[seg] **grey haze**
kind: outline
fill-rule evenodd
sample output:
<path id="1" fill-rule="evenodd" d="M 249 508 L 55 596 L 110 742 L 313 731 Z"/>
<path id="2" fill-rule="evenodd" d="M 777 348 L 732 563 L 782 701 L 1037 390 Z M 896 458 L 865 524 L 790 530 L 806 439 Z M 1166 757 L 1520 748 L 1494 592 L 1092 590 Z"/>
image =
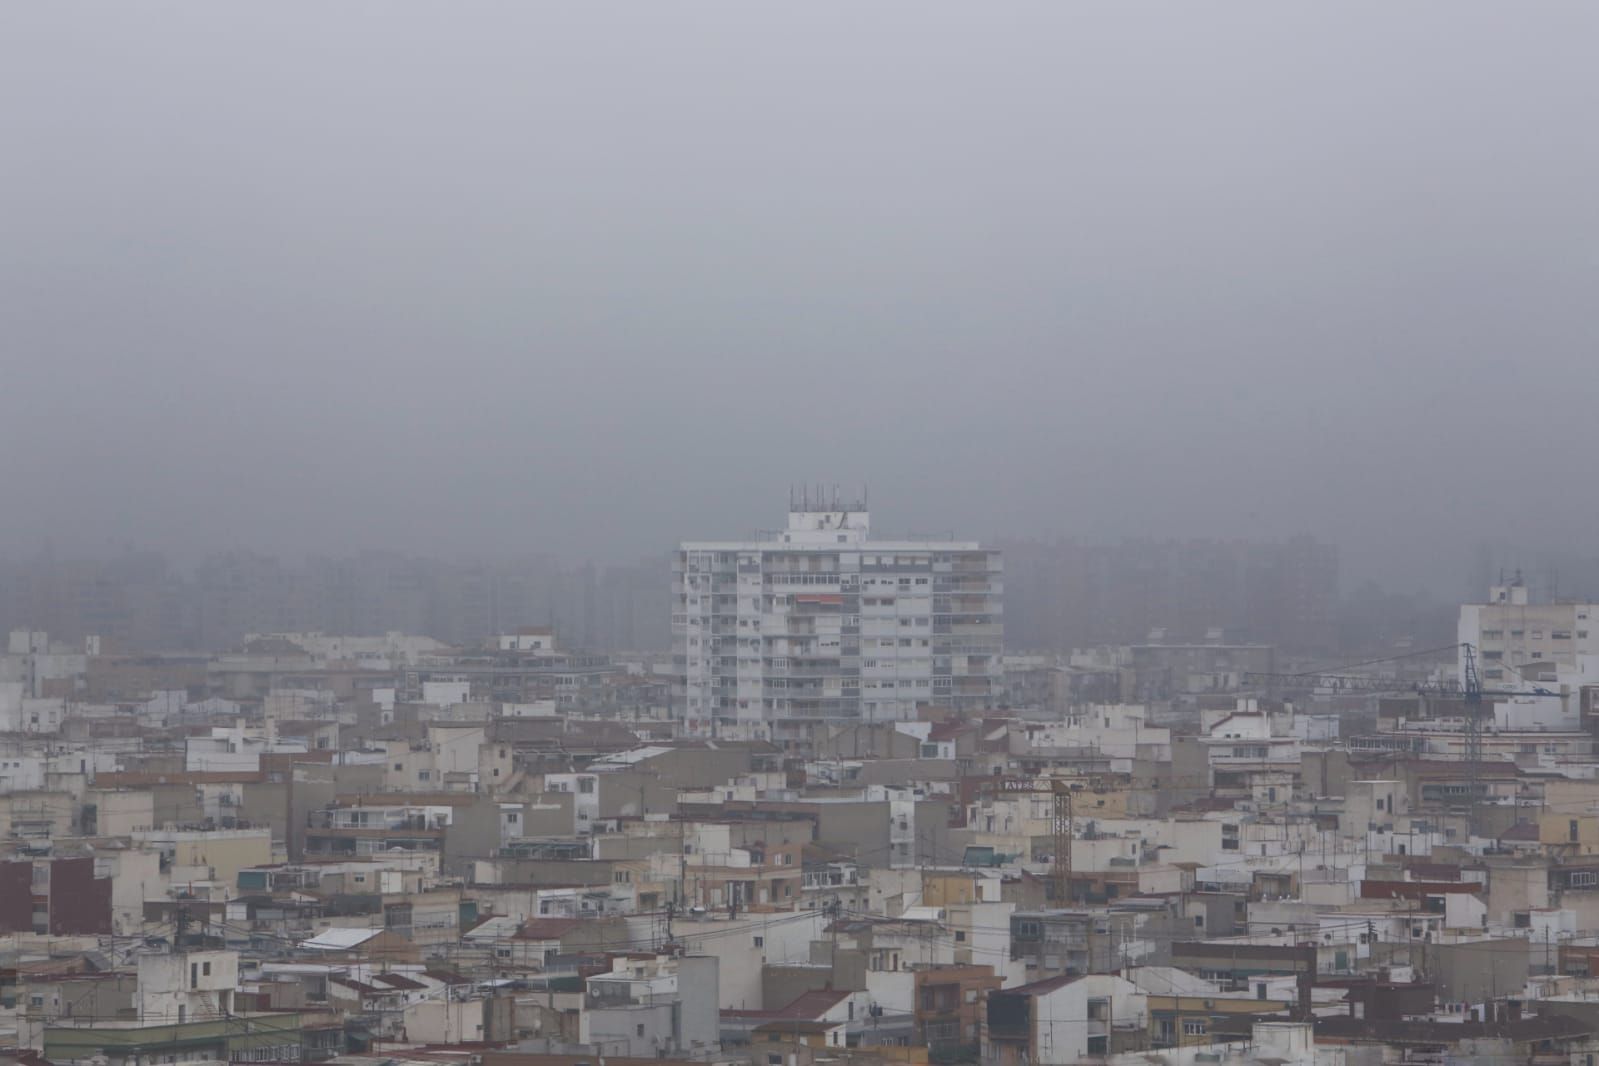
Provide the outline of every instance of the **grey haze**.
<path id="1" fill-rule="evenodd" d="M 286 552 L 374 547 L 442 554 L 542 551 L 613 560 L 777 523 L 792 481 L 869 482 L 880 527 L 994 536 L 1281 536 L 1305 530 L 1342 546 L 1348 572 L 1409 584 L 1458 579 L 1472 541 L 1492 537 L 1580 551 L 1599 524 L 1592 477 L 1598 376 L 1599 7 L 1584 3 L 1075 4 L 9 3 L 0 10 L 0 550 L 105 553 L 132 543 L 186 555 L 235 546 Z"/>

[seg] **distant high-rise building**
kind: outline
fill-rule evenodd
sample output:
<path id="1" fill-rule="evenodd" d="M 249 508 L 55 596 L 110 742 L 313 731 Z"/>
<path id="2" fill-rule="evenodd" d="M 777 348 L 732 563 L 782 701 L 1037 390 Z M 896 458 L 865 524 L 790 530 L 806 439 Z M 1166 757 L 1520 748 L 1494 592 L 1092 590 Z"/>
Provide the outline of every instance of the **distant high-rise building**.
<path id="1" fill-rule="evenodd" d="M 965 709 L 989 706 L 997 691 L 1002 661 L 1002 566 L 1000 553 L 971 542 L 871 539 L 869 515 L 863 506 L 834 502 L 792 504 L 786 529 L 758 540 L 683 543 L 674 564 L 673 644 L 679 675 L 677 698 L 686 729 L 692 735 L 785 740 L 807 735 L 816 725 L 913 719 L 922 704 Z"/>
<path id="2" fill-rule="evenodd" d="M 1290 652 L 1331 654 L 1338 646 L 1339 562 L 1336 548 L 1307 536 L 1272 542 L 1194 540 L 1180 541 L 1128 540 L 1113 544 L 1025 541 L 1003 544 L 1012 583 L 1007 610 L 1012 647 L 1057 652 L 1103 644 L 1132 644 L 1149 640 L 1153 631 L 1162 630 L 1167 640 L 1202 642 L 1211 631 L 1221 630 L 1251 642 L 1270 643 Z"/>

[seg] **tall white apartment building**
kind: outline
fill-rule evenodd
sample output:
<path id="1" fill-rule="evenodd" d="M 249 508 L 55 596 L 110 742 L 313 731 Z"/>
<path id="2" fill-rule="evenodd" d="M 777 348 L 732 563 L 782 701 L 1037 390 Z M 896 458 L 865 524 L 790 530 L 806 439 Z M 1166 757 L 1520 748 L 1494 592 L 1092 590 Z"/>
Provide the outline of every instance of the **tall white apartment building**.
<path id="1" fill-rule="evenodd" d="M 678 674 L 677 705 L 688 735 L 744 739 L 791 740 L 808 736 L 817 725 L 914 719 L 920 704 L 964 709 L 988 707 L 998 690 L 1002 663 L 1002 555 L 970 541 L 872 541 L 865 506 L 839 506 L 836 500 L 824 507 L 791 504 L 786 530 L 749 541 L 682 543 L 674 565 L 674 654 Z"/>

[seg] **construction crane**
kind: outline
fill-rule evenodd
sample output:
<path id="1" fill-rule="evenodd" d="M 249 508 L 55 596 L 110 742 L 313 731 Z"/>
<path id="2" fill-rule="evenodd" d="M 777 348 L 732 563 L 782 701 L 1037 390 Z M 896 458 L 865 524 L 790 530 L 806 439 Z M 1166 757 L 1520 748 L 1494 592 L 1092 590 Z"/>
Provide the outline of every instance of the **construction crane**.
<path id="1" fill-rule="evenodd" d="M 1279 673 L 1248 672 L 1243 675 L 1243 684 L 1263 683 L 1271 690 L 1307 691 L 1330 688 L 1334 693 L 1409 694 L 1462 699 L 1464 707 L 1464 758 L 1467 764 L 1467 789 L 1471 826 L 1476 827 L 1475 812 L 1481 797 L 1482 736 L 1485 697 L 1523 698 L 1536 697 L 1563 698 L 1563 694 L 1539 685 L 1531 685 L 1528 690 L 1484 690 L 1477 667 L 1477 648 L 1470 643 L 1463 643 L 1353 664 L 1327 672 Z M 1456 651 L 1461 658 L 1461 681 L 1441 680 L 1407 683 L 1385 678 L 1341 673 L 1336 671 Z"/>
<path id="2" fill-rule="evenodd" d="M 1058 906 L 1067 906 L 1070 901 L 1070 886 L 1072 871 L 1073 808 L 1072 803 L 1073 792 L 1081 789 L 1081 784 L 1063 779 L 1046 777 L 1034 779 L 1001 778 L 985 782 L 981 791 L 990 795 L 1047 795 L 1052 798 L 1051 819 L 1053 843 L 1050 878 L 1054 887 L 1053 896 Z"/>

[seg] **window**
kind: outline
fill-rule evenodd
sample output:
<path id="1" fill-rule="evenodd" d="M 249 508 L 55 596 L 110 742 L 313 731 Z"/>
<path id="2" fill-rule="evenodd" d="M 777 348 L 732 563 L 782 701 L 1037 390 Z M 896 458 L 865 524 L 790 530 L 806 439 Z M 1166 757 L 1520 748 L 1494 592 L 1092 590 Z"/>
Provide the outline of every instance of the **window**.
<path id="1" fill-rule="evenodd" d="M 1184 1019 L 1183 1024 L 1183 1032 L 1185 1036 L 1202 1036 L 1206 1034 L 1208 1030 L 1208 1025 L 1206 1020 L 1202 1019 Z"/>
<path id="2" fill-rule="evenodd" d="M 759 948 L 764 946 L 764 937 L 758 935 L 753 937 L 753 947 Z"/>
<path id="3" fill-rule="evenodd" d="M 202 976 L 211 976 L 212 970 L 212 966 L 211 962 L 207 961 L 202 963 Z"/>
<path id="4" fill-rule="evenodd" d="M 593 794 L 595 790 L 595 780 L 592 778 L 582 778 L 579 782 L 579 792 L 583 794 Z"/>

